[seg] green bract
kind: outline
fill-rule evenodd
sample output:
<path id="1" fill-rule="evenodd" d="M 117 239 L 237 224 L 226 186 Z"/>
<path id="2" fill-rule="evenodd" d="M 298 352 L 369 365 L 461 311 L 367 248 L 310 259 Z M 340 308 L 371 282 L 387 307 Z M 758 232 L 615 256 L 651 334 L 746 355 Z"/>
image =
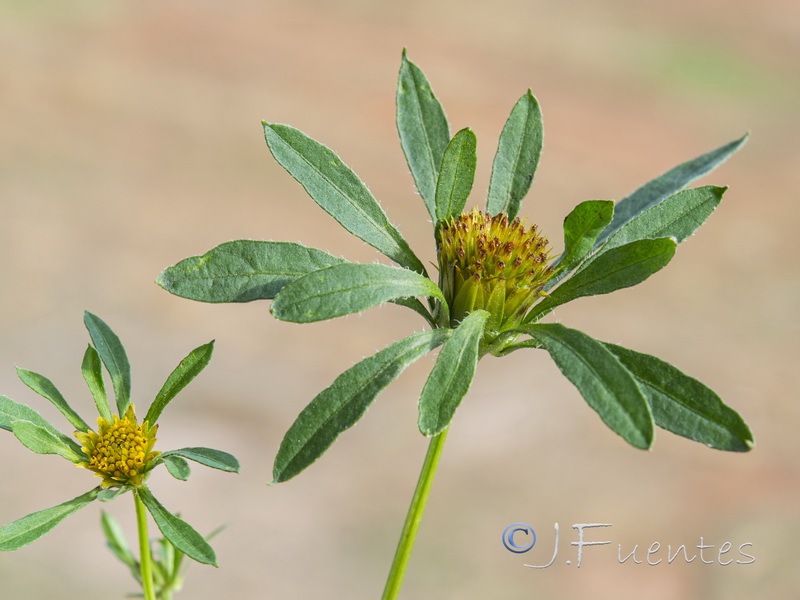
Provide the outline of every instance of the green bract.
<path id="1" fill-rule="evenodd" d="M 238 460 L 228 453 L 207 448 L 185 448 L 161 453 L 153 450 L 158 419 L 169 402 L 206 367 L 212 355 L 213 342 L 197 347 L 174 369 L 152 403 L 142 423 L 136 421 L 131 396 L 130 366 L 124 348 L 116 334 L 99 317 L 87 312 L 84 321 L 92 341 L 83 357 L 82 372 L 99 413 L 96 432 L 73 410 L 52 382 L 40 374 L 17 368 L 20 379 L 31 389 L 51 402 L 65 417 L 76 431 L 75 436 L 81 443 L 61 432 L 30 407 L 0 395 L 0 428 L 10 431 L 31 451 L 42 454 L 56 454 L 92 471 L 103 480 L 100 485 L 84 494 L 57 506 L 33 513 L 0 528 L 0 550 L 15 550 L 41 537 L 68 516 L 95 500 L 108 501 L 129 490 L 149 511 L 165 538 L 162 545 L 202 563 L 217 565 L 213 548 L 191 526 L 164 508 L 155 498 L 145 483 L 153 468 L 164 462 L 170 474 L 185 480 L 190 473 L 185 458 L 222 471 L 239 472 Z M 129 566 L 135 562 L 111 521 L 104 519 L 103 528 L 115 554 Z M 114 390 L 117 414 L 112 414 L 106 393 L 102 368 L 106 369 Z"/>
<path id="2" fill-rule="evenodd" d="M 362 181 L 332 150 L 289 126 L 263 122 L 267 146 L 275 158 L 339 224 L 395 262 L 397 266 L 351 263 L 314 248 L 279 242 L 233 241 L 167 268 L 157 280 L 162 287 L 177 295 L 205 302 L 240 302 L 272 298 L 271 314 L 281 320 L 306 323 L 353 313 L 390 301 L 412 308 L 424 318 L 432 330 L 408 336 L 350 368 L 314 399 L 288 430 L 274 462 L 274 482 L 291 479 L 321 456 L 341 432 L 355 424 L 381 390 L 415 360 L 442 345 L 419 400 L 419 429 L 426 437 L 445 432 L 469 388 L 479 360 L 485 355 L 504 356 L 522 348 L 544 349 L 603 421 L 637 449 L 652 446 L 655 425 L 721 450 L 748 451 L 754 440 L 745 422 L 705 386 L 659 359 L 599 341 L 580 331 L 540 320 L 560 305 L 585 296 L 604 294 L 640 283 L 669 263 L 679 244 L 705 221 L 721 200 L 725 188 L 711 186 L 683 189 L 692 181 L 710 172 L 744 144 L 746 136 L 674 168 L 618 202 L 594 200 L 581 203 L 565 217 L 563 253 L 551 257 L 548 239 L 517 216 L 536 173 L 544 131 L 539 103 L 529 90 L 515 104 L 502 131 L 493 163 L 485 211 L 465 212 L 476 169 L 476 135 L 466 127 L 450 138 L 448 121 L 423 72 L 403 53 L 397 91 L 397 126 L 407 163 L 433 223 L 439 273 L 437 281 L 429 277 L 420 261 Z"/>

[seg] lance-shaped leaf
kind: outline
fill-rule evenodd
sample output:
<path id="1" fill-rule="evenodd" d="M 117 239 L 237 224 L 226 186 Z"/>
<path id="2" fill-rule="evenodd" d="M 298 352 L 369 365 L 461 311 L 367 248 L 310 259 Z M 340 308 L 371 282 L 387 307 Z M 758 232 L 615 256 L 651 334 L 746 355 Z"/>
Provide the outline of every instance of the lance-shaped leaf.
<path id="1" fill-rule="evenodd" d="M 567 273 L 579 264 L 591 251 L 599 234 L 611 221 L 614 211 L 614 202 L 607 200 L 589 200 L 577 205 L 564 220 L 564 251 L 558 260 L 557 264 L 561 273 Z"/>
<path id="2" fill-rule="evenodd" d="M 178 480 L 187 481 L 191 473 L 191 469 L 187 461 L 178 456 L 166 456 L 162 455 L 158 457 L 165 465 L 169 473 Z"/>
<path id="3" fill-rule="evenodd" d="M 419 401 L 419 420 L 418 424 L 420 432 L 427 436 L 435 436 L 442 432 L 450 423 L 456 410 L 469 389 L 474 376 L 479 356 L 479 345 L 490 313 L 483 310 L 475 310 L 467 315 L 443 346 L 422 391 Z"/>
<path id="4" fill-rule="evenodd" d="M 133 573 L 138 573 L 139 565 L 128 544 L 122 528 L 117 519 L 108 513 L 102 510 L 101 517 L 101 527 L 105 537 L 107 545 L 112 552 L 117 558 L 131 569 Z"/>
<path id="5" fill-rule="evenodd" d="M 197 562 L 217 566 L 215 552 L 202 536 L 186 522 L 171 513 L 154 497 L 146 486 L 142 486 L 135 491 L 153 518 L 163 535 L 178 549 Z"/>
<path id="6" fill-rule="evenodd" d="M 749 451 L 754 445 L 753 437 L 747 425 L 737 412 L 725 405 L 717 395 L 702 383 L 686 375 L 675 367 L 655 357 L 611 344 L 604 345 L 616 356 L 635 377 L 649 402 L 656 425 L 676 434 L 721 450 L 741 452 Z"/>
<path id="7" fill-rule="evenodd" d="M 162 288 L 178 296 L 198 301 L 215 303 L 234 302 L 248 302 L 261 299 L 272 299 L 288 283 L 311 272 L 346 261 L 320 250 L 289 242 L 238 240 L 219 245 L 202 255 L 187 258 L 164 270 L 156 281 Z"/>
<path id="8" fill-rule="evenodd" d="M 542 147 L 543 137 L 542 115 L 538 102 L 529 89 L 515 104 L 501 133 L 493 164 L 487 203 L 487 212 L 494 215 L 504 211 L 512 220 L 520 210 L 522 200 L 531 186 L 538 163 Z"/>
<path id="9" fill-rule="evenodd" d="M 449 126 L 443 110 L 422 70 L 409 60 L 404 48 L 396 93 L 396 122 L 402 148 L 418 190 L 432 219 L 436 221 L 437 215 L 435 198 L 439 171 L 445 151 L 450 141 Z"/>
<path id="10" fill-rule="evenodd" d="M 436 188 L 436 222 L 441 221 L 460 214 L 463 210 L 473 185 L 477 159 L 476 154 L 476 136 L 472 130 L 465 128 L 456 133 L 445 151 Z"/>
<path id="11" fill-rule="evenodd" d="M 34 541 L 47 533 L 68 516 L 82 508 L 96 499 L 99 489 L 98 487 L 69 501 L 53 507 L 32 513 L 0 528 L 0 551 L 9 551 L 16 550 Z"/>
<path id="12" fill-rule="evenodd" d="M 669 263 L 675 253 L 676 241 L 670 238 L 652 240 L 648 239 L 636 241 L 610 250 L 591 262 L 554 290 L 550 295 L 535 306 L 527 318 L 528 322 L 539 319 L 560 305 L 581 297 L 605 294 L 640 283 Z"/>
<path id="13" fill-rule="evenodd" d="M 82 361 L 81 369 L 85 381 L 89 388 L 100 416 L 111 422 L 113 419 L 108 403 L 102 371 L 102 363 L 99 355 L 96 349 L 92 346 L 88 345 Z"/>
<path id="14" fill-rule="evenodd" d="M 679 191 L 695 180 L 709 173 L 722 163 L 746 142 L 748 134 L 741 138 L 677 166 L 660 176 L 644 185 L 622 200 L 616 205 L 614 217 L 612 221 L 599 237 L 596 243 L 596 247 L 600 246 L 612 235 L 624 225 L 639 214 Z"/>
<path id="15" fill-rule="evenodd" d="M 85 432 L 89 430 L 89 426 L 85 422 L 69 405 L 61 393 L 49 379 L 40 374 L 20 368 L 16 368 L 17 374 L 21 381 L 32 390 L 52 403 L 66 418 L 73 427 L 80 431 Z"/>
<path id="16" fill-rule="evenodd" d="M 420 296 L 438 298 L 444 302 L 442 293 L 433 281 L 413 271 L 396 267 L 378 264 L 344 263 L 311 273 L 287 285 L 276 297 L 270 308 L 271 314 L 281 320 L 302 323 L 314 322 L 354 313 L 395 299 Z"/>
<path id="17" fill-rule="evenodd" d="M 443 343 L 452 331 L 448 329 L 436 329 L 415 334 L 397 342 L 358 363 L 343 373 L 326 389 L 316 396 L 300 414 L 283 439 L 274 463 L 273 475 L 275 483 L 283 482 L 297 475 L 320 457 L 333 443 L 342 432 L 351 427 L 361 418 L 379 393 L 411 364 Z"/>
<path id="18" fill-rule="evenodd" d="M 208 365 L 212 355 L 214 342 L 212 341 L 191 351 L 179 364 L 169 376 L 149 408 L 144 420 L 149 422 L 151 426 L 155 424 L 160 415 L 169 402 Z"/>
<path id="19" fill-rule="evenodd" d="M 644 449 L 650 448 L 653 440 L 653 418 L 645 397 L 634 377 L 612 353 L 602 343 L 579 331 L 567 328 L 558 323 L 522 326 L 518 331 L 530 335 L 547 350 L 560 370 L 577 388 L 586 401 L 609 427 L 633 446 Z"/>
<path id="20" fill-rule="evenodd" d="M 84 316 L 84 323 L 89 333 L 93 343 L 102 361 L 110 375 L 115 394 L 116 404 L 119 416 L 124 415 L 130 403 L 131 384 L 130 365 L 125 351 L 118 337 L 105 322 L 98 317 L 87 311 Z"/>
<path id="21" fill-rule="evenodd" d="M 168 451 L 161 454 L 159 458 L 176 457 L 188 459 L 209 467 L 228 472 L 238 473 L 240 466 L 238 460 L 232 455 L 226 452 L 209 448 L 201 447 L 189 447 L 180 449 Z"/>
<path id="22" fill-rule="evenodd" d="M 58 436 L 44 428 L 29 421 L 14 421 L 11 425 L 13 433 L 24 446 L 33 452 L 40 454 L 55 454 L 63 457 L 71 462 L 76 463 L 87 460 L 87 457 L 81 452 L 75 450 L 74 446 L 66 443 Z"/>
<path id="23" fill-rule="evenodd" d="M 264 122 L 265 137 L 269 148 L 275 158 L 305 189 L 314 201 L 346 229 L 402 266 L 421 273 L 425 272 L 424 267 L 400 233 L 391 223 L 373 195 L 353 171 L 330 149 L 291 126 Z"/>
<path id="24" fill-rule="evenodd" d="M 0 396 L 0 428 L 4 429 L 8 431 L 12 431 L 12 423 L 15 421 L 28 421 L 34 424 L 48 432 L 53 436 L 59 439 L 62 443 L 67 445 L 76 453 L 81 453 L 81 446 L 73 439 L 62 433 L 46 420 L 35 410 L 23 404 L 18 403 L 5 396 Z"/>

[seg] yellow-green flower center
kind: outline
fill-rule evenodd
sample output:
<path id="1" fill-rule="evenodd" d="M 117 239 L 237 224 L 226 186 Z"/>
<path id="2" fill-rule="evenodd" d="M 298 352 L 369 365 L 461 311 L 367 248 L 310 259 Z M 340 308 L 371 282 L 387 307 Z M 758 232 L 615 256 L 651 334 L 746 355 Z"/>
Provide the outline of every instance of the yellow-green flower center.
<path id="1" fill-rule="evenodd" d="M 541 295 L 541 290 L 554 273 L 553 267 L 548 265 L 550 251 L 547 238 L 539 233 L 535 224 L 527 228 L 525 222 L 517 218 L 511 221 L 502 213 L 492 216 L 475 209 L 441 223 L 438 231 L 440 283 L 451 310 L 451 322 L 458 323 L 472 310 L 483 309 L 491 312 L 490 327 L 496 331 L 516 326 L 531 306 Z"/>

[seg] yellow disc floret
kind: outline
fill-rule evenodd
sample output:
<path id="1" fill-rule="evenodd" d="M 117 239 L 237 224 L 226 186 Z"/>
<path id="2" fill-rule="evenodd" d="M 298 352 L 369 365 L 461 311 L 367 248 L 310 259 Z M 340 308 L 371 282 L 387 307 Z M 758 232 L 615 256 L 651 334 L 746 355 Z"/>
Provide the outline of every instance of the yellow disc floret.
<path id="1" fill-rule="evenodd" d="M 155 436 L 158 426 L 150 427 L 147 421 L 139 425 L 136 420 L 132 404 L 122 418 L 114 415 L 112 423 L 102 417 L 98 419 L 98 432 L 75 433 L 82 446 L 82 450 L 89 460 L 77 464 L 95 472 L 96 476 L 103 478 L 101 485 L 103 489 L 117 485 L 141 486 L 147 473 L 154 466 L 153 459 L 161 453 L 152 451 L 156 440 Z"/>

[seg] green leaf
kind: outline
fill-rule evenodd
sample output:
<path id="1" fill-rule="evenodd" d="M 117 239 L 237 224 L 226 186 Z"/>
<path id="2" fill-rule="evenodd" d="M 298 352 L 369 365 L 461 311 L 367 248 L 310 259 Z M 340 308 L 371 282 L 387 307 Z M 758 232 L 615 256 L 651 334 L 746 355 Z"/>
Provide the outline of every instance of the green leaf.
<path id="1" fill-rule="evenodd" d="M 489 315 L 488 311 L 476 310 L 467 315 L 443 346 L 422 391 L 419 401 L 419 429 L 425 436 L 435 436 L 442 432 L 450 423 L 457 408 L 470 387 L 476 368 L 479 357 L 479 346 Z"/>
<path id="2" fill-rule="evenodd" d="M 476 136 L 472 130 L 466 128 L 457 132 L 447 147 L 445 151 L 436 188 L 435 200 L 436 204 L 436 222 L 441 221 L 460 214 L 463 210 L 473 185 L 477 159 L 476 152 Z"/>
<path id="3" fill-rule="evenodd" d="M 487 212 L 493 215 L 504 212 L 512 219 L 518 214 L 523 197 L 527 194 L 533 180 L 542 148 L 543 130 L 541 110 L 535 97 L 529 89 L 515 104 L 501 133 L 493 164 L 487 203 Z"/>
<path id="4" fill-rule="evenodd" d="M 558 268 L 566 274 L 579 264 L 591 251 L 599 234 L 611 221 L 614 211 L 614 202 L 607 200 L 590 200 L 578 204 L 564 220 L 564 251 L 558 261 Z"/>
<path id="5" fill-rule="evenodd" d="M 98 492 L 97 499 L 102 502 L 109 502 L 121 495 L 135 489 L 133 486 L 122 485 L 103 489 Z"/>
<path id="6" fill-rule="evenodd" d="M 285 436 L 276 457 L 273 471 L 274 483 L 286 481 L 297 475 L 320 457 L 333 443 L 341 433 L 355 424 L 364 414 L 377 395 L 412 363 L 443 343 L 452 332 L 447 329 L 436 329 L 415 334 L 397 342 L 358 363 L 343 373 L 326 389 L 316 396 L 300 414 Z"/>
<path id="7" fill-rule="evenodd" d="M 681 191 L 663 200 L 658 204 L 640 213 L 619 228 L 602 246 L 592 260 L 611 249 L 637 240 L 673 237 L 679 244 L 701 226 L 719 204 L 727 187 L 706 186 Z"/>
<path id="8" fill-rule="evenodd" d="M 30 514 L 0 528 L 0 551 L 11 551 L 16 550 L 32 542 L 46 534 L 67 517 L 93 501 L 97 496 L 99 487 L 62 504 Z"/>
<path id="9" fill-rule="evenodd" d="M 81 452 L 76 452 L 74 447 L 66 443 L 61 439 L 46 429 L 39 426 L 29 421 L 19 420 L 11 423 L 12 431 L 19 441 L 28 449 L 38 454 L 55 454 L 63 457 L 71 462 L 76 463 L 86 460 L 86 456 Z"/>
<path id="10" fill-rule="evenodd" d="M 200 534 L 186 522 L 171 513 L 154 497 L 146 486 L 142 486 L 135 492 L 152 516 L 163 535 L 178 549 L 197 562 L 217 566 L 215 552 Z"/>
<path id="11" fill-rule="evenodd" d="M 653 420 L 648 403 L 634 377 L 612 353 L 602 343 L 579 331 L 567 328 L 559 324 L 539 324 L 520 327 L 517 331 L 530 335 L 547 350 L 560 370 L 577 388 L 587 402 L 610 428 L 635 447 L 645 449 L 651 446 L 653 439 Z"/>
<path id="12" fill-rule="evenodd" d="M 208 364 L 212 356 L 214 340 L 191 351 L 170 374 L 148 410 L 144 420 L 149 422 L 151 426 L 154 425 L 169 402 L 197 376 Z"/>
<path id="13" fill-rule="evenodd" d="M 438 298 L 444 302 L 443 296 L 437 285 L 427 277 L 406 269 L 379 264 L 344 263 L 313 272 L 287 285 L 276 297 L 269 310 L 277 319 L 300 323 L 313 322 L 359 312 L 382 303 L 402 298 L 422 296 Z"/>
<path id="14" fill-rule="evenodd" d="M 422 70 L 409 60 L 404 48 L 396 93 L 396 122 L 402 148 L 418 190 L 432 219 L 436 222 L 436 192 L 439 170 L 446 149 L 450 141 L 449 126 L 443 110 Z"/>
<path id="15" fill-rule="evenodd" d="M 126 353 L 118 337 L 105 322 L 86 310 L 84 317 L 84 323 L 104 365 L 109 372 L 114 390 L 117 409 L 120 417 L 124 415 L 130 403 L 131 384 L 130 367 Z"/>
<path id="16" fill-rule="evenodd" d="M 749 136 L 745 135 L 741 138 L 720 147 L 712 151 L 681 164 L 641 187 L 619 202 L 616 206 L 613 220 L 597 240 L 595 246 L 599 247 L 612 235 L 624 225 L 641 213 L 656 205 L 665 199 L 684 188 L 693 181 L 709 173 L 739 149 L 746 141 Z"/>
<path id="17" fill-rule="evenodd" d="M 35 410 L 23 404 L 18 403 L 5 396 L 0 396 L 0 428 L 4 429 L 8 431 L 12 431 L 12 423 L 15 421 L 28 421 L 34 424 L 48 432 L 54 437 L 58 438 L 63 444 L 70 446 L 75 453 L 81 453 L 81 446 L 73 439 L 62 433 L 46 420 Z"/>
<path id="18" fill-rule="evenodd" d="M 264 122 L 265 137 L 270 150 L 275 158 L 305 189 L 314 201 L 346 229 L 402 266 L 421 273 L 426 270 L 400 233 L 390 222 L 375 198 L 359 178 L 333 151 L 291 126 Z"/>
<path id="19" fill-rule="evenodd" d="M 721 450 L 743 452 L 751 450 L 755 445 L 749 428 L 737 412 L 725 405 L 717 395 L 702 383 L 686 375 L 675 367 L 655 357 L 611 344 L 604 344 L 636 378 L 650 404 L 656 425 L 676 434 Z"/>
<path id="20" fill-rule="evenodd" d="M 73 427 L 80 431 L 85 432 L 90 429 L 86 423 L 69 405 L 66 400 L 52 382 L 47 378 L 40 374 L 17 367 L 16 372 L 21 381 L 32 390 L 49 401 L 63 414 Z"/>
<path id="21" fill-rule="evenodd" d="M 105 536 L 107 545 L 114 555 L 124 564 L 132 569 L 138 569 L 138 562 L 129 547 L 122 528 L 118 521 L 110 514 L 102 510 L 101 517 L 101 528 Z"/>
<path id="22" fill-rule="evenodd" d="M 187 258 L 164 270 L 157 279 L 157 284 L 174 295 L 198 301 L 215 303 L 234 302 L 247 302 L 263 299 L 272 299 L 288 283 L 311 272 L 346 261 L 320 250 L 289 242 L 238 240 L 220 244 L 203 255 Z"/>
<path id="23" fill-rule="evenodd" d="M 228 472 L 238 473 L 240 466 L 238 461 L 232 454 L 218 450 L 201 447 L 190 447 L 165 452 L 161 455 L 161 459 L 166 458 L 180 457 L 194 461 L 206 466 Z"/>
<path id="24" fill-rule="evenodd" d="M 640 283 L 669 263 L 675 253 L 676 243 L 672 238 L 656 239 L 647 239 L 634 242 L 612 249 L 595 259 L 558 287 L 532 309 L 526 320 L 530 322 L 540 318 L 558 306 L 581 297 L 605 294 Z"/>
<path id="25" fill-rule="evenodd" d="M 113 419 L 108 403 L 102 372 L 102 364 L 99 354 L 93 346 L 88 345 L 81 366 L 83 376 L 89 388 L 100 416 L 112 423 Z"/>
<path id="26" fill-rule="evenodd" d="M 178 456 L 171 456 L 162 454 L 159 458 L 165 465 L 169 473 L 178 480 L 187 481 L 191 473 L 191 469 L 188 463 L 182 458 Z"/>

